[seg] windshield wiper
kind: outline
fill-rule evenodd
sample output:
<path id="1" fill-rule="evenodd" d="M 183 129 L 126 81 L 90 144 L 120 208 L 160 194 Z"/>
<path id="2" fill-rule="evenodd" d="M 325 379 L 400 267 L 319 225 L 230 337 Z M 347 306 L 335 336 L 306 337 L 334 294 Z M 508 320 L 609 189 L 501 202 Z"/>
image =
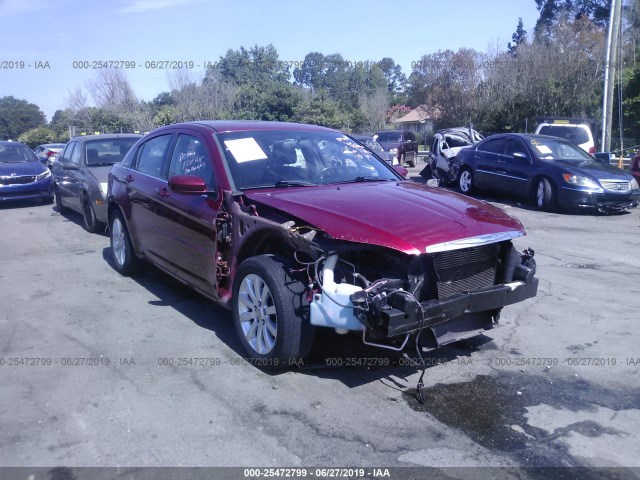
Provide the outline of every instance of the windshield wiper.
<path id="1" fill-rule="evenodd" d="M 275 188 L 290 187 L 296 187 L 311 186 L 314 184 L 307 182 L 303 181 L 289 180 L 281 180 L 277 182 L 276 182 L 274 186 Z"/>
<path id="2" fill-rule="evenodd" d="M 351 179 L 350 182 L 371 182 L 384 181 L 388 181 L 392 179 L 390 179 L 370 176 L 357 176 L 359 177 L 355 177 L 352 181 Z"/>

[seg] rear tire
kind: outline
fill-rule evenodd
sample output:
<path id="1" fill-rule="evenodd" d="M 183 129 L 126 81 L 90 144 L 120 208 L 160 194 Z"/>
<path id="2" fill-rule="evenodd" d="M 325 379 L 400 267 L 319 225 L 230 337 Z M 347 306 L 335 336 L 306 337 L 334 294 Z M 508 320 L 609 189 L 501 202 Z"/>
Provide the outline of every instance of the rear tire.
<path id="1" fill-rule="evenodd" d="M 556 208 L 556 195 L 554 187 L 551 184 L 547 178 L 541 178 L 536 182 L 534 190 L 534 204 L 539 210 L 548 211 L 554 211 Z"/>
<path id="2" fill-rule="evenodd" d="M 458 179 L 458 185 L 460 190 L 463 194 L 470 195 L 475 189 L 473 175 L 472 171 L 468 167 L 464 167 L 460 172 Z"/>
<path id="3" fill-rule="evenodd" d="M 232 309 L 235 327 L 243 347 L 254 365 L 264 369 L 279 369 L 286 368 L 302 360 L 309 352 L 313 343 L 314 329 L 309 320 L 309 311 L 304 284 L 290 276 L 288 267 L 283 259 L 270 255 L 261 255 L 245 260 L 240 266 L 234 280 Z"/>
<path id="4" fill-rule="evenodd" d="M 417 155 L 415 153 L 411 160 L 408 161 L 408 164 L 410 168 L 415 168 L 416 164 L 416 159 Z"/>
<path id="5" fill-rule="evenodd" d="M 135 272 L 138 268 L 140 264 L 140 260 L 135 254 L 129 234 L 121 212 L 117 210 L 110 216 L 110 240 L 112 256 L 114 262 L 115 268 L 121 275 L 128 276 Z"/>

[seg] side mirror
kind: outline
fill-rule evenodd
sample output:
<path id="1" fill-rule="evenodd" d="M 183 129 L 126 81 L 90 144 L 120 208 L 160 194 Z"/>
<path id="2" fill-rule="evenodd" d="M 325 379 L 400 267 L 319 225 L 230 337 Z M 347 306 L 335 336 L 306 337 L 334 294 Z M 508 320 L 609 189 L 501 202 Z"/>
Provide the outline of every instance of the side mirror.
<path id="1" fill-rule="evenodd" d="M 184 194 L 192 194 L 197 195 L 207 193 L 207 187 L 205 181 L 201 177 L 192 175 L 177 175 L 170 178 L 168 182 L 170 189 L 177 193 Z"/>
<path id="2" fill-rule="evenodd" d="M 79 170 L 79 166 L 73 163 L 69 162 L 63 162 L 62 165 L 62 169 L 65 170 L 73 170 L 75 171 Z"/>
<path id="3" fill-rule="evenodd" d="M 408 171 L 405 167 L 397 165 L 392 167 L 394 168 L 393 169 L 404 178 L 406 178 Z"/>
<path id="4" fill-rule="evenodd" d="M 170 189 L 176 193 L 188 195 L 195 195 L 210 194 L 214 196 L 214 198 L 218 198 L 217 192 L 208 190 L 205 181 L 201 177 L 193 175 L 177 175 L 170 178 L 168 182 Z"/>

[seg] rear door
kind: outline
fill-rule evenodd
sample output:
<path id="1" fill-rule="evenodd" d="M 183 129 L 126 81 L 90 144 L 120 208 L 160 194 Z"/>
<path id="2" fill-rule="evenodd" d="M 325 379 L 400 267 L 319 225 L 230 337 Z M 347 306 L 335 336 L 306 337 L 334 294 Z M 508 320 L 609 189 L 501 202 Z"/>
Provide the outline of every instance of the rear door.
<path id="1" fill-rule="evenodd" d="M 209 191 L 217 193 L 196 195 L 177 193 L 165 184 L 156 194 L 156 225 L 161 239 L 157 252 L 166 266 L 189 283 L 209 295 L 216 294 L 216 219 L 221 200 L 221 195 L 214 173 L 214 152 L 204 136 L 197 131 L 184 129 L 178 133 L 169 162 L 167 180 L 177 175 L 192 175 L 201 177 L 207 185 Z"/>
<path id="2" fill-rule="evenodd" d="M 131 168 L 120 181 L 124 183 L 131 208 L 131 218 L 129 222 L 130 233 L 134 242 L 142 253 L 154 261 L 158 261 L 162 258 L 160 253 L 163 248 L 161 235 L 159 235 L 155 215 L 157 204 L 161 191 L 167 188 L 167 183 L 164 177 L 164 171 L 167 164 L 166 160 L 174 139 L 174 133 L 165 131 L 160 134 L 150 138 L 138 146 Z"/>
<path id="3" fill-rule="evenodd" d="M 500 178 L 499 173 L 503 168 L 502 163 L 500 163 L 505 141 L 503 137 L 497 138 L 490 138 L 479 144 L 473 154 L 473 161 L 475 165 L 475 181 L 477 186 L 483 188 L 500 188 Z"/>

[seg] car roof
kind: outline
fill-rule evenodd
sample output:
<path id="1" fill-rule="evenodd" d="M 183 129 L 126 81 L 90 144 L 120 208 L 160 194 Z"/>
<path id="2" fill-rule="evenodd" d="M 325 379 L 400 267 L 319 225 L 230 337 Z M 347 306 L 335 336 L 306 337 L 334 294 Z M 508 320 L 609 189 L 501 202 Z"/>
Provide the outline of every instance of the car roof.
<path id="1" fill-rule="evenodd" d="M 197 121 L 178 123 L 159 128 L 155 131 L 185 127 L 203 127 L 212 129 L 217 133 L 241 131 L 262 130 L 271 130 L 278 131 L 289 130 L 293 131 L 298 130 L 324 131 L 329 132 L 337 132 L 336 130 L 325 127 L 315 125 L 287 122 L 264 121 L 248 120 L 203 120 Z"/>
<path id="2" fill-rule="evenodd" d="M 563 142 L 568 142 L 567 140 L 562 138 L 553 136 L 536 134 L 524 133 L 499 133 L 485 137 L 484 141 L 489 139 L 502 138 L 519 138 L 523 140 L 533 140 L 539 138 L 548 139 L 552 139 Z"/>
<path id="3" fill-rule="evenodd" d="M 26 147 L 27 146 L 23 143 L 18 141 L 0 141 L 0 145 L 22 145 Z"/>
<path id="4" fill-rule="evenodd" d="M 143 135 L 139 134 L 121 133 L 123 134 L 107 134 L 87 135 L 83 135 L 75 137 L 71 140 L 79 140 L 84 141 L 106 139 L 108 140 L 118 138 L 139 138 Z"/>

